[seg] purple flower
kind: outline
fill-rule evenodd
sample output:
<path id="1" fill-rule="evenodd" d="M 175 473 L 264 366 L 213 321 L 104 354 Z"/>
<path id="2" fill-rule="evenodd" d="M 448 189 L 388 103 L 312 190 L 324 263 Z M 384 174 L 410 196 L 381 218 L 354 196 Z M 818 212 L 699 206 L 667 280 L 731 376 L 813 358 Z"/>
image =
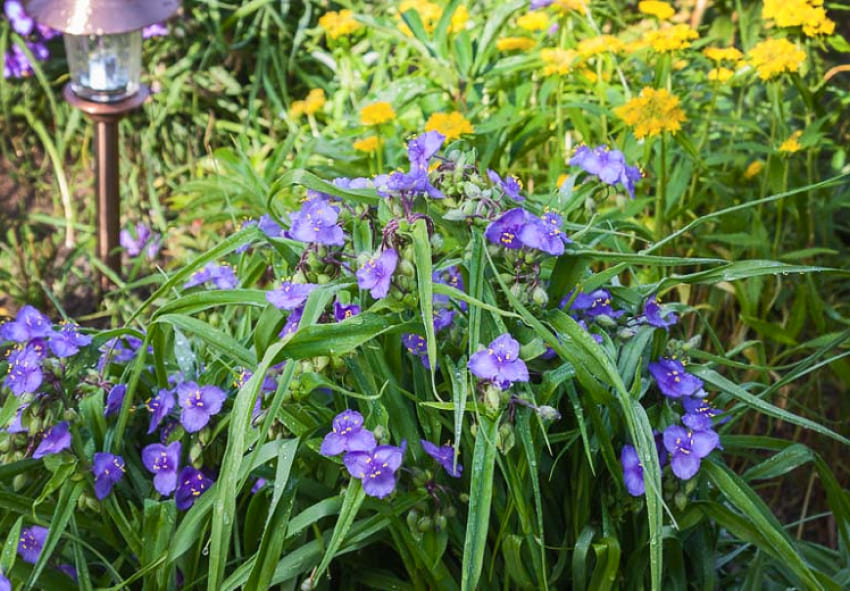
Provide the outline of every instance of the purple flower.
<path id="1" fill-rule="evenodd" d="M 280 339 L 293 334 L 298 330 L 303 312 L 303 307 L 293 310 L 287 318 L 284 326 L 278 335 Z"/>
<path id="2" fill-rule="evenodd" d="M 435 307 L 433 311 L 433 323 L 435 332 L 438 332 L 452 325 L 454 319 L 455 313 L 454 311 L 444 307 Z"/>
<path id="3" fill-rule="evenodd" d="M 191 433 L 199 431 L 206 426 L 211 417 L 219 413 L 226 398 L 226 394 L 219 387 L 211 385 L 199 386 L 194 382 L 186 382 L 177 386 L 177 394 L 180 405 L 183 409 L 180 420 L 186 431 Z"/>
<path id="4" fill-rule="evenodd" d="M 313 198 L 305 202 L 300 211 L 291 216 L 291 226 L 288 234 L 290 238 L 301 242 L 340 246 L 344 245 L 345 239 L 343 230 L 338 224 L 339 208 L 330 204 L 328 200 L 321 198 Z"/>
<path id="5" fill-rule="evenodd" d="M 71 446 L 71 435 L 69 431 L 69 423 L 66 421 L 62 421 L 49 429 L 45 434 L 42 440 L 33 453 L 32 458 L 39 459 L 47 455 L 59 453 Z"/>
<path id="6" fill-rule="evenodd" d="M 70 564 L 61 564 L 56 567 L 56 569 L 66 575 L 74 581 L 77 582 L 78 577 L 76 568 Z"/>
<path id="7" fill-rule="evenodd" d="M 174 391 L 166 389 L 160 389 L 157 395 L 146 401 L 146 407 L 151 414 L 151 416 L 147 433 L 149 434 L 153 433 L 162 421 L 175 406 Z"/>
<path id="8" fill-rule="evenodd" d="M 457 267 L 453 265 L 442 270 L 432 272 L 432 282 L 447 285 L 461 291 L 465 291 L 465 287 L 462 275 Z M 451 300 L 449 296 L 436 293 L 433 297 L 433 304 L 435 307 L 440 306 L 450 306 Z M 463 300 L 457 303 L 461 310 L 466 311 L 468 306 Z"/>
<path id="9" fill-rule="evenodd" d="M 490 181 L 500 188 L 503 193 L 512 200 L 520 202 L 525 200 L 525 197 L 520 194 L 521 187 L 520 184 L 516 178 L 512 176 L 503 179 L 494 171 L 488 169 L 487 174 Z"/>
<path id="10" fill-rule="evenodd" d="M 257 223 L 258 228 L 270 238 L 279 238 L 284 236 L 284 229 L 267 214 L 263 214 L 259 219 Z"/>
<path id="11" fill-rule="evenodd" d="M 108 496 L 114 485 L 118 483 L 123 477 L 125 473 L 125 463 L 122 457 L 113 454 L 101 452 L 95 452 L 93 459 L 93 465 L 92 470 L 95 477 L 94 489 L 97 499 L 102 500 Z"/>
<path id="12" fill-rule="evenodd" d="M 682 422 L 690 429 L 694 431 L 702 431 L 711 429 L 713 425 L 713 418 L 723 413 L 722 411 L 709 405 L 706 401 L 696 395 L 682 397 L 681 400 L 686 413 L 682 418 Z M 730 417 L 726 417 L 721 423 L 728 421 Z"/>
<path id="13" fill-rule="evenodd" d="M 491 342 L 487 349 L 473 354 L 468 363 L 468 368 L 475 376 L 492 382 L 504 390 L 510 387 L 513 382 L 527 382 L 529 378 L 528 370 L 523 360 L 519 358 L 520 345 L 509 333 L 505 333 Z"/>
<path id="14" fill-rule="evenodd" d="M 632 446 L 627 444 L 623 446 L 621 453 L 621 462 L 623 470 L 623 475 L 626 488 L 629 494 L 636 497 L 645 495 L 645 485 L 642 465 L 640 463 L 636 449 Z"/>
<path id="15" fill-rule="evenodd" d="M 662 358 L 655 362 L 649 363 L 649 370 L 664 395 L 673 398 L 678 398 L 695 395 L 702 390 L 703 384 L 702 380 L 686 372 L 683 364 L 677 359 Z"/>
<path id="16" fill-rule="evenodd" d="M 267 483 L 267 479 L 259 477 L 261 478 L 257 478 L 253 486 L 250 493 L 255 494 L 261 490 Z"/>
<path id="17" fill-rule="evenodd" d="M 148 259 L 154 259 L 158 253 L 161 246 L 161 236 L 157 233 L 153 233 L 146 224 L 140 222 L 135 225 L 135 231 L 136 237 L 134 238 L 130 231 L 126 229 L 121 230 L 119 237 L 120 244 L 125 250 L 130 257 L 137 257 L 144 251 Z"/>
<path id="18" fill-rule="evenodd" d="M 21 529 L 21 532 L 18 545 L 18 553 L 25 562 L 32 564 L 37 563 L 43 548 L 49 530 L 44 527 L 34 525 L 30 527 Z"/>
<path id="19" fill-rule="evenodd" d="M 320 454 L 327 456 L 334 456 L 344 452 L 361 451 L 370 451 L 376 447 L 376 441 L 371 431 L 363 428 L 364 418 L 358 411 L 346 410 L 336 416 L 332 423 L 332 431 L 325 436 L 321 445 Z"/>
<path id="20" fill-rule="evenodd" d="M 360 305 L 354 304 L 344 305 L 337 300 L 334 303 L 334 317 L 337 322 L 341 322 L 349 318 L 359 315 L 361 311 Z"/>
<path id="21" fill-rule="evenodd" d="M 384 180 L 383 175 L 375 178 L 375 185 L 378 190 L 379 195 L 386 196 L 386 191 L 414 194 L 423 193 L 434 199 L 444 198 L 444 194 L 431 184 L 428 175 L 430 161 L 443 144 L 445 136 L 436 131 L 431 131 L 420 135 L 408 143 L 408 155 L 410 163 L 409 173 L 396 172 L 391 174 Z"/>
<path id="22" fill-rule="evenodd" d="M 569 164 L 580 167 L 587 172 L 598 177 L 602 182 L 614 186 L 618 184 L 623 186 L 632 198 L 634 198 L 634 184 L 643 177 L 638 167 L 626 165 L 623 153 L 617 150 L 610 150 L 605 144 L 592 149 L 587 146 L 580 146 L 575 152 Z"/>
<path id="23" fill-rule="evenodd" d="M 131 336 L 125 336 L 121 337 L 115 337 L 109 340 L 98 349 L 102 354 L 98 363 L 98 370 L 102 371 L 108 362 L 119 363 L 125 363 L 131 361 L 135 356 L 143 341 L 137 337 Z"/>
<path id="24" fill-rule="evenodd" d="M 22 36 L 27 36 L 32 32 L 35 24 L 32 18 L 28 16 L 19 0 L 6 0 L 4 3 L 4 11 L 11 24 L 14 31 Z"/>
<path id="25" fill-rule="evenodd" d="M 438 462 L 446 471 L 451 477 L 460 478 L 463 468 L 460 463 L 455 463 L 455 451 L 453 447 L 448 445 L 440 447 L 426 440 L 420 440 L 424 451 Z"/>
<path id="26" fill-rule="evenodd" d="M 437 131 L 429 131 L 418 136 L 408 143 L 408 154 L 411 173 L 423 173 L 427 174 L 430 164 L 430 160 L 439 150 L 442 146 L 445 140 L 445 136 Z"/>
<path id="27" fill-rule="evenodd" d="M 624 311 L 615 311 L 611 305 L 612 301 L 611 294 L 607 291 L 602 289 L 598 289 L 588 294 L 582 293 L 578 293 L 570 306 L 570 311 L 580 314 L 589 319 L 593 319 L 603 315 L 612 318 L 617 318 L 622 315 Z M 572 296 L 572 292 L 561 301 L 561 307 L 564 307 Z"/>
<path id="28" fill-rule="evenodd" d="M 531 10 L 535 10 L 547 7 L 551 5 L 555 0 L 531 0 L 530 5 Z"/>
<path id="29" fill-rule="evenodd" d="M 502 216 L 490 223 L 485 231 L 485 237 L 492 243 L 511 249 L 521 249 L 524 245 L 520 239 L 519 235 L 522 230 L 527 224 L 531 223 L 531 216 L 523 208 L 514 208 L 504 213 Z"/>
<path id="30" fill-rule="evenodd" d="M 22 422 L 22 415 L 23 413 L 29 405 L 25 404 L 18 408 L 14 417 L 10 421 L 8 426 L 5 430 L 10 434 L 19 433 L 27 433 L 30 431 L 25 427 L 23 427 Z"/>
<path id="31" fill-rule="evenodd" d="M 658 303 L 655 297 L 646 300 L 644 307 L 644 312 L 643 321 L 649 325 L 667 330 L 669 326 L 676 324 L 678 317 L 674 312 L 663 309 Z"/>
<path id="32" fill-rule="evenodd" d="M 158 36 L 165 36 L 169 33 L 168 29 L 164 24 L 160 23 L 157 23 L 147 26 L 142 29 L 142 35 L 143 39 L 146 39 Z"/>
<path id="33" fill-rule="evenodd" d="M 214 482 L 211 478 L 207 477 L 203 472 L 190 466 L 186 466 L 181 471 L 178 478 L 178 484 L 175 496 L 176 506 L 178 510 L 188 510 L 195 502 Z"/>
<path id="34" fill-rule="evenodd" d="M 237 287 L 238 282 L 233 269 L 230 265 L 213 263 L 212 262 L 207 264 L 204 268 L 194 273 L 189 280 L 182 286 L 186 289 L 207 283 L 212 282 L 217 289 L 233 289 Z"/>
<path id="35" fill-rule="evenodd" d="M 309 295 L 318 285 L 309 283 L 303 284 L 296 284 L 285 280 L 277 290 L 266 292 L 266 300 L 279 309 L 289 310 L 293 310 L 303 305 L 307 299 Z"/>
<path id="36" fill-rule="evenodd" d="M 430 360 L 427 351 L 427 342 L 425 338 L 420 335 L 413 333 L 406 333 L 402 335 L 402 346 L 410 353 L 419 357 L 424 367 L 430 370 L 431 368 Z"/>
<path id="37" fill-rule="evenodd" d="M 119 411 L 123 403 L 124 398 L 126 394 L 126 385 L 122 384 L 118 384 L 111 387 L 111 388 L 107 396 L 106 403 L 104 410 L 104 416 L 109 416 Z"/>
<path id="38" fill-rule="evenodd" d="M 80 348 L 89 345 L 92 341 L 92 337 L 88 335 L 80 334 L 78 325 L 70 323 L 64 323 L 59 330 L 52 333 L 48 342 L 50 348 L 57 357 L 62 358 L 66 358 L 75 355 L 79 352 Z"/>
<path id="39" fill-rule="evenodd" d="M 688 430 L 678 425 L 671 425 L 663 433 L 664 446 L 671 455 L 671 467 L 675 475 L 682 480 L 690 480 L 699 470 L 701 459 L 705 457 L 719 445 L 719 437 L 717 433 L 711 430 L 697 431 Z"/>
<path id="40" fill-rule="evenodd" d="M 34 393 L 41 385 L 43 381 L 43 373 L 40 364 L 42 357 L 37 349 L 29 346 L 12 351 L 8 358 L 9 366 L 9 371 L 4 380 L 3 385 L 9 388 L 13 395 L 18 396 L 29 393 Z"/>
<path id="41" fill-rule="evenodd" d="M 560 229 L 562 222 L 561 216 L 553 213 L 545 213 L 540 219 L 529 215 L 529 222 L 521 227 L 519 233 L 519 239 L 526 247 L 538 249 L 548 254 L 556 256 L 563 254 L 565 244 L 572 242 Z"/>
<path id="42" fill-rule="evenodd" d="M 7 578 L 0 572 L 0 591 L 12 591 L 11 583 L 8 578 Z"/>
<path id="43" fill-rule="evenodd" d="M 4 56 L 4 78 L 20 78 L 28 76 L 34 73 L 28 55 L 16 44 L 12 44 Z M 33 44 L 27 43 L 28 47 Z"/>
<path id="44" fill-rule="evenodd" d="M 398 262 L 398 254 L 394 249 L 388 248 L 376 256 L 371 257 L 356 273 L 358 285 L 360 289 L 369 289 L 373 298 L 380 299 L 386 296 L 389 291 L 391 281 Z"/>
<path id="45" fill-rule="evenodd" d="M 52 332 L 52 326 L 49 318 L 30 305 L 25 305 L 18 313 L 14 321 L 9 321 L 0 326 L 0 339 L 21 343 L 24 343 L 37 338 L 42 338 L 50 336 Z"/>
<path id="46" fill-rule="evenodd" d="M 401 447 L 386 445 L 379 446 L 371 451 L 351 451 L 344 456 L 343 461 L 351 476 L 361 480 L 366 494 L 377 498 L 383 498 L 389 495 L 395 489 L 396 483 L 395 473 L 401 466 L 405 449 L 404 443 Z"/>
<path id="47" fill-rule="evenodd" d="M 175 441 L 167 446 L 155 443 L 147 445 L 142 451 L 141 455 L 143 464 L 147 470 L 154 474 L 153 483 L 156 490 L 162 495 L 168 495 L 173 492 L 177 484 L 177 470 L 181 448 L 181 441 Z"/>

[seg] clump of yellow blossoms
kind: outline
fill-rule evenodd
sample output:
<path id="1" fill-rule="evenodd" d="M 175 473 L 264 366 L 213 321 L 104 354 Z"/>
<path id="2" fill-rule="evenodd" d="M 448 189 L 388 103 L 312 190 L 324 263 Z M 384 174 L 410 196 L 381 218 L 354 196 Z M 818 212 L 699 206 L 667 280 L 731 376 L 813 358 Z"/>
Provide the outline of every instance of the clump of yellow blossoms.
<path id="1" fill-rule="evenodd" d="M 675 10 L 671 5 L 666 2 L 655 0 L 643 0 L 638 3 L 638 10 L 642 13 L 650 16 L 654 16 L 660 20 L 666 20 L 671 18 L 675 14 Z"/>
<path id="2" fill-rule="evenodd" d="M 330 39 L 335 39 L 339 37 L 348 35 L 358 30 L 362 25 L 354 19 L 353 11 L 345 9 L 338 12 L 334 11 L 327 12 L 319 18 L 318 24 L 326 33 Z"/>
<path id="3" fill-rule="evenodd" d="M 554 0 L 552 6 L 560 11 L 560 12 L 575 11 L 582 15 L 586 14 L 586 5 L 590 3 L 590 0 Z"/>
<path id="4" fill-rule="evenodd" d="M 573 62 L 577 56 L 576 51 L 569 49 L 554 49 L 549 48 L 541 50 L 541 57 L 545 65 L 543 73 L 547 76 L 552 75 L 561 75 L 568 74 L 572 69 Z"/>
<path id="5" fill-rule="evenodd" d="M 681 129 L 681 123 L 686 120 L 685 114 L 679 106 L 679 99 L 664 89 L 657 90 L 646 86 L 641 92 L 639 96 L 632 99 L 627 103 L 615 109 L 615 113 L 628 125 L 633 127 L 635 137 L 639 139 L 648 136 L 660 135 L 664 131 L 675 133 Z"/>
<path id="6" fill-rule="evenodd" d="M 517 18 L 517 26 L 527 31 L 542 31 L 548 29 L 549 25 L 549 17 L 544 11 L 536 10 L 524 14 Z"/>
<path id="7" fill-rule="evenodd" d="M 748 52 L 748 61 L 758 72 L 759 77 L 763 80 L 768 80 L 776 77 L 785 72 L 798 72 L 800 65 L 806 60 L 806 54 L 792 43 L 785 39 L 768 39 L 757 44 Z"/>
<path id="8" fill-rule="evenodd" d="M 432 33 L 435 29 L 442 15 L 442 8 L 438 5 L 427 0 L 405 0 L 399 5 L 398 12 L 398 17 L 400 21 L 398 26 L 401 31 L 408 36 L 412 36 L 412 32 L 403 20 L 401 15 L 409 10 L 413 10 L 418 13 L 424 29 L 428 33 Z"/>
<path id="9" fill-rule="evenodd" d="M 499 51 L 526 50 L 533 48 L 538 43 L 534 39 L 527 37 L 506 37 L 497 39 L 496 46 Z"/>
<path id="10" fill-rule="evenodd" d="M 372 152 L 376 151 L 379 146 L 379 140 L 377 136 L 370 136 L 354 142 L 353 145 L 354 149 L 359 151 L 366 152 Z"/>
<path id="11" fill-rule="evenodd" d="M 395 117 L 395 113 L 389 102 L 381 101 L 364 106 L 360 111 L 360 120 L 363 125 L 379 125 L 391 120 Z"/>
<path id="12" fill-rule="evenodd" d="M 811 37 L 819 35 L 831 35 L 835 29 L 835 22 L 828 18 L 823 7 L 823 0 L 765 0 L 763 5 L 762 16 L 765 20 L 772 19 L 778 27 L 792 27 L 801 26 L 805 34 Z"/>
<path id="13" fill-rule="evenodd" d="M 425 125 L 425 131 L 437 131 L 446 137 L 446 140 L 458 139 L 461 135 L 474 133 L 474 128 L 470 122 L 459 112 L 453 112 L 449 113 L 435 113 L 430 116 Z"/>
<path id="14" fill-rule="evenodd" d="M 734 71 L 728 68 L 722 67 L 712 68 L 708 73 L 708 80 L 713 82 L 724 83 L 733 77 Z"/>
<path id="15" fill-rule="evenodd" d="M 751 162 L 744 172 L 744 177 L 749 180 L 753 178 L 759 174 L 763 170 L 764 166 L 764 162 L 761 160 L 756 160 Z"/>
<path id="16" fill-rule="evenodd" d="M 793 153 L 801 150 L 802 146 L 798 140 L 802 135 L 802 131 L 797 130 L 779 146 L 779 151 L 786 153 Z"/>
<path id="17" fill-rule="evenodd" d="M 310 91 L 304 100 L 293 101 L 290 110 L 291 115 L 296 118 L 304 114 L 310 115 L 314 114 L 322 108 L 326 101 L 324 90 L 319 88 Z"/>
<path id="18" fill-rule="evenodd" d="M 659 30 L 647 32 L 644 38 L 644 42 L 658 52 L 665 53 L 676 51 L 690 47 L 691 41 L 697 39 L 698 35 L 697 31 L 685 24 L 679 24 L 671 27 L 667 27 Z"/>
<path id="19" fill-rule="evenodd" d="M 605 53 L 611 53 L 615 54 L 620 53 L 625 50 L 625 43 L 618 38 L 611 35 L 599 35 L 593 37 L 587 38 L 580 41 L 577 46 L 578 55 L 585 59 L 597 55 Z"/>
<path id="20" fill-rule="evenodd" d="M 726 61 L 736 63 L 740 61 L 743 57 L 743 53 L 734 47 L 721 48 L 713 47 L 708 47 L 702 50 L 703 55 L 709 59 L 716 62 L 721 62 Z"/>
<path id="21" fill-rule="evenodd" d="M 448 30 L 449 33 L 458 33 L 464 30 L 469 20 L 469 16 L 468 9 L 463 5 L 459 5 L 451 16 L 450 23 Z"/>

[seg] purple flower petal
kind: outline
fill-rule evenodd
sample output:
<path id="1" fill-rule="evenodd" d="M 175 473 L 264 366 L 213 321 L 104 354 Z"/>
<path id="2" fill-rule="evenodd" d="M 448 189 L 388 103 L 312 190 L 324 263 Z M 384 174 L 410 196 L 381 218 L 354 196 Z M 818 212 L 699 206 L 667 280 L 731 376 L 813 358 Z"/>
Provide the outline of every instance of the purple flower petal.
<path id="1" fill-rule="evenodd" d="M 18 553 L 25 562 L 32 564 L 37 563 L 43 548 L 49 529 L 35 525 L 30 527 L 22 529 L 19 540 L 17 549 Z"/>
<path id="2" fill-rule="evenodd" d="M 41 442 L 32 455 L 33 459 L 39 459 L 47 455 L 59 453 L 71 446 L 71 435 L 69 431 L 69 423 L 66 421 L 62 421 L 49 429 L 45 434 Z"/>

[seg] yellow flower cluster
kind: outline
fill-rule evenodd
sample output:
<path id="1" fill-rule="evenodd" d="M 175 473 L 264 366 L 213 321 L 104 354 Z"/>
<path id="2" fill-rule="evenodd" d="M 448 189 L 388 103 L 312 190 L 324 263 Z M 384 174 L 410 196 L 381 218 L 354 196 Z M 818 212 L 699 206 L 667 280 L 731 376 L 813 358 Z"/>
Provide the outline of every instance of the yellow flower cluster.
<path id="1" fill-rule="evenodd" d="M 685 114 L 679 106 L 679 100 L 677 96 L 671 94 L 665 89 L 656 90 L 645 86 L 638 97 L 615 109 L 615 113 L 628 125 L 633 127 L 635 137 L 639 139 L 648 136 L 660 135 L 664 131 L 675 133 L 681 129 L 681 123 L 686 120 Z"/>
<path id="2" fill-rule="evenodd" d="M 398 27 L 405 35 L 412 36 L 412 32 L 403 20 L 401 15 L 409 10 L 413 10 L 418 13 L 424 29 L 428 33 L 432 33 L 436 27 L 442 15 L 442 7 L 434 3 L 427 0 L 405 0 L 399 5 L 398 12 L 399 23 Z"/>
<path id="3" fill-rule="evenodd" d="M 757 70 L 759 77 L 763 80 L 768 80 L 776 77 L 785 72 L 797 72 L 806 58 L 806 54 L 792 43 L 785 39 L 767 39 L 754 46 L 748 53 L 748 62 Z"/>
<path id="4" fill-rule="evenodd" d="M 436 131 L 445 136 L 447 140 L 458 139 L 461 135 L 474 133 L 474 128 L 470 122 L 460 113 L 455 111 L 450 113 L 435 113 L 431 115 L 425 125 L 425 131 Z"/>
<path id="5" fill-rule="evenodd" d="M 545 65 L 543 73 L 547 76 L 552 75 L 561 75 L 568 74 L 572 69 L 573 63 L 577 56 L 577 51 L 569 49 L 554 49 L 549 48 L 541 50 L 541 57 Z"/>
<path id="6" fill-rule="evenodd" d="M 293 101 L 290 110 L 291 116 L 296 118 L 304 114 L 310 115 L 314 114 L 322 108 L 326 101 L 324 90 L 319 88 L 310 91 L 304 100 Z"/>
<path id="7" fill-rule="evenodd" d="M 469 13 L 467 7 L 464 5 L 459 5 L 451 16 L 450 23 L 448 30 L 449 33 L 458 33 L 464 30 L 469 20 Z"/>
<path id="8" fill-rule="evenodd" d="M 823 7 L 823 0 L 764 0 L 762 16 L 765 20 L 772 19 L 776 25 L 783 28 L 800 26 L 805 34 L 811 37 L 819 35 L 831 35 L 835 29 L 835 22 L 828 18 Z"/>
<path id="9" fill-rule="evenodd" d="M 724 83 L 733 77 L 734 71 L 728 68 L 724 67 L 717 67 L 712 69 L 708 73 L 708 80 L 713 82 Z"/>
<path id="10" fill-rule="evenodd" d="M 390 103 L 383 101 L 365 105 L 360 111 L 360 120 L 363 125 L 379 125 L 393 119 L 396 115 Z"/>
<path id="11" fill-rule="evenodd" d="M 380 144 L 378 136 L 369 136 L 354 142 L 353 145 L 354 149 L 359 151 L 366 152 L 373 152 L 377 150 Z"/>
<path id="12" fill-rule="evenodd" d="M 683 49 L 690 47 L 691 41 L 697 39 L 698 35 L 697 31 L 685 24 L 679 24 L 671 27 L 667 27 L 659 30 L 647 32 L 643 39 L 646 44 L 650 46 L 656 51 L 660 53 L 667 53 Z"/>
<path id="13" fill-rule="evenodd" d="M 744 173 L 744 177 L 749 180 L 753 178 L 759 174 L 763 170 L 764 166 L 764 162 L 761 160 L 755 160 L 749 164 Z"/>
<path id="14" fill-rule="evenodd" d="M 671 5 L 666 2 L 655 0 L 643 0 L 638 3 L 638 9 L 641 13 L 658 18 L 660 20 L 668 20 L 675 14 L 675 10 Z"/>
<path id="15" fill-rule="evenodd" d="M 802 131 L 797 130 L 782 143 L 779 148 L 779 152 L 789 153 L 793 153 L 801 150 L 802 146 L 798 140 L 802 135 Z"/>
<path id="16" fill-rule="evenodd" d="M 548 29 L 549 25 L 549 18 L 546 12 L 540 10 L 536 10 L 524 14 L 517 18 L 517 25 L 522 29 L 529 31 L 542 31 Z"/>
<path id="17" fill-rule="evenodd" d="M 339 37 L 351 34 L 361 28 L 361 24 L 354 19 L 353 11 L 345 9 L 338 12 L 334 11 L 327 12 L 319 18 L 318 24 L 326 33 L 330 39 L 335 39 Z"/>
<path id="18" fill-rule="evenodd" d="M 581 40 L 577 46 L 577 50 L 580 57 L 584 59 L 605 53 L 610 53 L 617 54 L 623 52 L 625 48 L 625 43 L 618 38 L 611 35 L 599 35 Z"/>
<path id="19" fill-rule="evenodd" d="M 561 12 L 574 11 L 582 15 L 586 14 L 586 5 L 590 4 L 590 0 L 554 0 L 552 6 Z"/>
<path id="20" fill-rule="evenodd" d="M 498 51 L 528 50 L 532 48 L 538 43 L 534 39 L 527 37 L 505 37 L 497 40 L 496 44 Z"/>
<path id="21" fill-rule="evenodd" d="M 703 50 L 702 54 L 709 59 L 716 62 L 721 62 L 726 61 L 736 63 L 740 61 L 743 57 L 743 55 L 739 50 L 734 47 L 721 48 L 713 47 L 708 47 Z"/>

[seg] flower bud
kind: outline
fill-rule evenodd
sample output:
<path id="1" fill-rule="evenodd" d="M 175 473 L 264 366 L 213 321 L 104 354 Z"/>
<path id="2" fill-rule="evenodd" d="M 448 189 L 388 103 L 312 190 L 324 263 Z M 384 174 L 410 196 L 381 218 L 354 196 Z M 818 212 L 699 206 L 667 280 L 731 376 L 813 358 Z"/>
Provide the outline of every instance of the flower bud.
<path id="1" fill-rule="evenodd" d="M 432 518 L 428 516 L 422 516 L 417 522 L 417 529 L 421 532 L 427 532 L 432 530 L 434 523 Z"/>
<path id="2" fill-rule="evenodd" d="M 497 387 L 493 385 L 489 385 L 485 387 L 484 394 L 484 402 L 485 410 L 490 414 L 494 415 L 498 413 L 501 408 L 502 403 L 501 396 L 501 390 Z"/>
<path id="3" fill-rule="evenodd" d="M 693 349 L 697 349 L 700 347 L 702 338 L 701 335 L 697 334 L 687 341 L 682 347 L 683 351 L 688 351 Z"/>
<path id="4" fill-rule="evenodd" d="M 434 522 L 434 530 L 437 532 L 444 531 L 447 527 L 447 518 L 443 515 L 438 515 Z"/>
<path id="5" fill-rule="evenodd" d="M 609 316 L 605 314 L 597 315 L 595 319 L 598 324 L 604 327 L 609 328 L 613 328 L 617 326 L 617 321 Z"/>
<path id="6" fill-rule="evenodd" d="M 563 417 L 558 410 L 551 406 L 546 405 L 542 405 L 536 408 L 536 412 L 539 418 L 545 423 L 552 422 L 559 420 Z"/>
<path id="7" fill-rule="evenodd" d="M 381 425 L 377 425 L 372 431 L 376 441 L 380 442 L 384 442 L 388 439 L 388 435 L 385 428 Z"/>
<path id="8" fill-rule="evenodd" d="M 680 511 L 684 511 L 688 504 L 688 498 L 686 494 L 679 490 L 674 497 L 674 502 L 676 506 Z"/>
<path id="9" fill-rule="evenodd" d="M 192 465 L 197 464 L 203 452 L 203 447 L 200 441 L 196 441 L 191 445 L 189 452 L 189 460 Z M 206 431 L 206 428 L 201 431 Z"/>
<path id="10" fill-rule="evenodd" d="M 406 259 L 401 259 L 398 264 L 397 273 L 403 276 L 411 277 L 415 277 L 415 267 L 411 261 Z"/>
<path id="11" fill-rule="evenodd" d="M 516 440 L 513 426 L 509 423 L 502 423 L 499 428 L 499 436 L 497 446 L 502 454 L 505 455 L 514 447 Z"/>
<path id="12" fill-rule="evenodd" d="M 622 340 L 628 340 L 632 338 L 636 334 L 634 329 L 629 327 L 623 327 L 617 332 L 617 336 Z"/>
<path id="13" fill-rule="evenodd" d="M 549 298 L 546 290 L 539 286 L 533 290 L 532 295 L 532 299 L 535 303 L 541 307 L 544 307 L 548 304 Z"/>
<path id="14" fill-rule="evenodd" d="M 438 253 L 442 250 L 444 242 L 443 238 L 440 234 L 435 232 L 435 233 L 431 235 L 430 240 L 432 250 L 434 253 Z"/>
<path id="15" fill-rule="evenodd" d="M 332 278 L 328 275 L 324 273 L 317 274 L 315 283 L 320 284 L 325 284 L 330 283 L 331 279 Z"/>

